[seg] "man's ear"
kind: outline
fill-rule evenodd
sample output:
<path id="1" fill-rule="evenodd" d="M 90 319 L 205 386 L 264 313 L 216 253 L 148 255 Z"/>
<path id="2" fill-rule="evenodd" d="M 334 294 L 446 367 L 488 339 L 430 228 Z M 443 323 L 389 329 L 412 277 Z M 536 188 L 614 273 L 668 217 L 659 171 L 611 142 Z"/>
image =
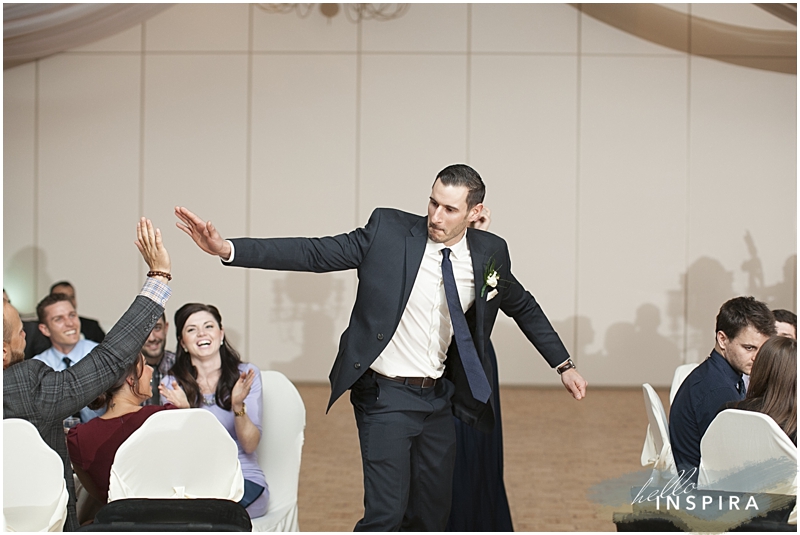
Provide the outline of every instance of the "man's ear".
<path id="1" fill-rule="evenodd" d="M 5 342 L 3 342 L 3 369 L 5 370 L 10 364 L 11 354 L 9 344 Z"/>
<path id="2" fill-rule="evenodd" d="M 477 220 L 483 209 L 483 203 L 478 203 L 470 209 L 468 217 L 468 222 L 474 222 Z"/>
<path id="3" fill-rule="evenodd" d="M 38 327 L 41 333 L 45 336 L 49 338 L 51 334 L 49 329 L 44 323 L 40 323 L 39 322 Z"/>
<path id="4" fill-rule="evenodd" d="M 726 349 L 726 347 L 730 341 L 726 335 L 723 331 L 718 331 L 716 334 L 716 339 L 718 346 L 722 349 L 723 353 Z"/>

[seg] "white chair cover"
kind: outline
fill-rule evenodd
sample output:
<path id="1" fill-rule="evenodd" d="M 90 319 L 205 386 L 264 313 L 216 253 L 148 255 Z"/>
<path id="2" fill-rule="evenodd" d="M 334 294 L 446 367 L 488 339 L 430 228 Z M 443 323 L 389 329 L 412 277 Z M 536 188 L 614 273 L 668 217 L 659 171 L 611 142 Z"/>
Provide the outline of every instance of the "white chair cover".
<path id="1" fill-rule="evenodd" d="M 30 422 L 20 419 L 4 419 L 3 424 L 3 511 L 6 531 L 44 532 L 51 531 L 62 531 L 67 517 L 68 492 L 64 478 L 64 466 L 60 456 L 45 443 L 34 426 Z"/>
<path id="2" fill-rule="evenodd" d="M 244 481 L 238 457 L 238 447 L 220 422 L 208 411 L 201 409 L 163 410 L 154 414 L 119 447 L 111 468 L 109 494 L 109 502 L 125 498 L 211 498 L 226 499 L 238 502 L 244 494 Z"/>
<path id="3" fill-rule="evenodd" d="M 289 531 L 299 531 L 297 502 L 300 467 L 306 417 L 306 413 L 303 401 L 299 393 L 292 383 L 281 373 L 276 371 L 261 371 L 263 397 L 262 424 L 263 432 L 258 448 L 258 459 L 269 487 L 270 494 L 267 515 L 252 519 L 253 530 L 278 532 Z"/>
<path id="4" fill-rule="evenodd" d="M 654 473 L 667 480 L 677 473 L 671 449 L 667 419 L 661 400 L 650 384 L 646 383 L 642 385 L 644 395 L 645 407 L 649 423 L 641 457 L 642 466 L 653 466 Z"/>
<path id="5" fill-rule="evenodd" d="M 780 494 L 797 495 L 797 448 L 770 416 L 757 412 L 728 409 L 717 415 L 708 428 L 701 441 L 701 458 L 698 480 L 698 488 L 705 489 L 757 493 L 761 492 Z"/>
<path id="6" fill-rule="evenodd" d="M 672 404 L 676 394 L 682 383 L 685 379 L 699 364 L 697 363 L 689 363 L 677 367 L 675 371 L 670 391 L 669 399 L 670 405 Z"/>

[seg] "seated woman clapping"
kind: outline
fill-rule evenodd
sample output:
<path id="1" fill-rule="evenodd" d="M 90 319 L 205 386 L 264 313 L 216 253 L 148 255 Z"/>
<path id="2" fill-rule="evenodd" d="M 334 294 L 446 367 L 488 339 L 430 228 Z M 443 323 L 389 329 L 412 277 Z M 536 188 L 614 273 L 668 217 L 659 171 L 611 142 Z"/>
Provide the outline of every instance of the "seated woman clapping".
<path id="1" fill-rule="evenodd" d="M 88 406 L 95 410 L 106 406 L 106 413 L 84 424 L 80 424 L 70 430 L 67 436 L 67 445 L 73 467 L 81 482 L 95 503 L 81 517 L 92 518 L 97 509 L 108 501 L 109 482 L 111 469 L 117 450 L 126 439 L 143 424 L 146 419 L 158 411 L 176 408 L 172 405 L 158 406 L 141 406 L 142 402 L 152 396 L 151 381 L 153 370 L 146 362 L 144 356 L 140 355 L 117 382 Z"/>
<path id="2" fill-rule="evenodd" d="M 188 303 L 175 312 L 176 333 L 178 341 L 175 363 L 167 376 L 163 378 L 159 388 L 163 400 L 181 408 L 202 408 L 210 411 L 223 425 L 238 445 L 240 463 L 245 481 L 245 493 L 241 503 L 247 510 L 252 519 L 266 514 L 269 494 L 265 477 L 258 464 L 256 449 L 260 441 L 262 428 L 261 419 L 262 393 L 260 372 L 256 366 L 242 362 L 238 354 L 226 339 L 220 313 L 215 306 L 196 303 Z"/>
<path id="3" fill-rule="evenodd" d="M 750 383 L 744 400 L 729 404 L 725 407 L 760 412 L 770 416 L 797 446 L 797 367 L 796 356 L 797 342 L 791 338 L 780 336 L 772 336 L 761 346 L 754 361 L 750 377 Z"/>

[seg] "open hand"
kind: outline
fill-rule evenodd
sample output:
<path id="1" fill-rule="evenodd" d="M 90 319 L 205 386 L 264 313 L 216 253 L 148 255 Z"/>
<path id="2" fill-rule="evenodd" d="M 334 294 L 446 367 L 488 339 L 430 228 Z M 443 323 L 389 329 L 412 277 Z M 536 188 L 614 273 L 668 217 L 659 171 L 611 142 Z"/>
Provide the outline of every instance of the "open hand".
<path id="1" fill-rule="evenodd" d="M 168 389 L 162 383 L 158 386 L 160 394 L 171 404 L 179 408 L 190 408 L 190 405 L 184 391 L 176 381 L 172 381 L 172 389 Z"/>
<path id="2" fill-rule="evenodd" d="M 171 263 L 169 255 L 163 244 L 160 229 L 154 229 L 151 220 L 142 217 L 137 224 L 137 238 L 134 242 L 142 255 L 150 270 L 170 273 L 171 269 Z"/>
<path id="3" fill-rule="evenodd" d="M 205 222 L 186 208 L 184 207 L 175 207 L 175 215 L 181 220 L 175 224 L 180 229 L 189 235 L 202 250 L 212 255 L 220 256 L 223 260 L 229 259 L 231 254 L 231 248 L 229 243 L 221 237 L 219 233 L 210 221 Z"/>
<path id="4" fill-rule="evenodd" d="M 231 401 L 232 409 L 239 411 L 241 410 L 241 406 L 249 393 L 255 377 L 255 373 L 253 369 L 250 369 L 246 372 L 241 372 L 239 378 L 232 389 L 231 396 Z"/>
<path id="5" fill-rule="evenodd" d="M 578 373 L 576 369 L 573 368 L 566 371 L 561 374 L 561 380 L 565 387 L 573 396 L 576 400 L 580 400 L 586 396 L 586 389 L 588 385 L 587 381 Z"/>

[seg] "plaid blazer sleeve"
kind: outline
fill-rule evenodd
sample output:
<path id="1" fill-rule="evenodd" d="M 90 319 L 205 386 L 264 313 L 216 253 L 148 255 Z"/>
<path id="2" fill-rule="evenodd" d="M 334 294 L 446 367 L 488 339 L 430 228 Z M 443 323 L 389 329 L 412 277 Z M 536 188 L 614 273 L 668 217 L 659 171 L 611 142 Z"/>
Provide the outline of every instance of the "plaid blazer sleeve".
<path id="1" fill-rule="evenodd" d="M 31 420 L 34 424 L 62 419 L 76 412 L 85 406 L 114 384 L 126 368 L 134 362 L 154 325 L 163 312 L 163 307 L 149 298 L 139 295 L 101 343 L 77 364 L 65 370 L 57 372 L 39 361 L 27 360 L 9 367 L 3 374 L 3 403 L 4 418 L 23 418 Z"/>

